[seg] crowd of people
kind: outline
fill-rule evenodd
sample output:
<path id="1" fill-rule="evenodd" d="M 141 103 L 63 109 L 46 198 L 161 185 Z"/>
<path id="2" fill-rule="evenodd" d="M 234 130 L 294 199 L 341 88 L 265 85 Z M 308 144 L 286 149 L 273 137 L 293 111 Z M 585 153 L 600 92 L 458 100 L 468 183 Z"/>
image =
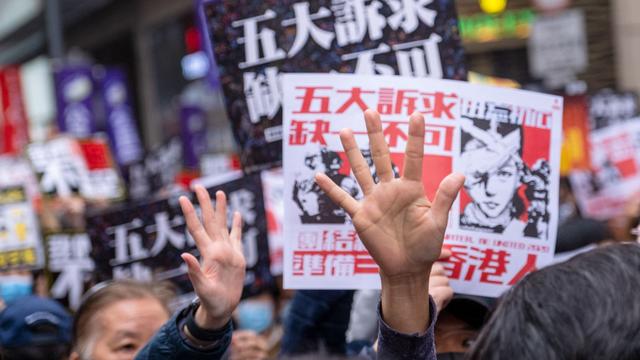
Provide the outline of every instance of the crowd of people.
<path id="1" fill-rule="evenodd" d="M 35 296 L 18 297 L 0 313 L 0 349 L 3 359 L 71 359 L 75 360 L 130 359 L 260 359 L 275 358 L 460 359 L 640 359 L 639 304 L 635 299 L 640 283 L 640 247 L 635 242 L 613 243 L 604 224 L 568 216 L 559 229 L 558 242 L 561 251 L 570 251 L 594 244 L 601 245 L 567 260 L 530 273 L 498 299 L 454 294 L 440 260 L 451 255 L 442 247 L 450 209 L 466 179 L 460 174 L 451 174 L 443 179 L 433 200 L 426 197 L 423 185 L 424 118 L 419 114 L 411 115 L 402 177 L 395 177 L 378 113 L 368 110 L 364 115 L 377 177 L 376 181 L 349 128 L 339 134 L 363 197 L 358 201 L 322 172 L 315 177 L 316 184 L 349 215 L 359 236 L 380 269 L 381 291 L 297 291 L 285 307 L 275 303 L 271 294 L 241 302 L 246 266 L 241 243 L 241 215 L 235 212 L 230 231 L 227 226 L 225 193 L 216 192 L 215 210 L 206 188 L 195 186 L 200 213 L 186 196 L 179 200 L 189 231 L 197 246 L 200 259 L 189 253 L 181 254 L 197 297 L 189 306 L 175 310 L 169 306 L 174 295 L 171 285 L 118 280 L 97 285 L 84 295 L 80 306 L 73 316 L 55 301 Z M 628 228 L 636 228 L 640 205 L 637 198 L 629 204 Z M 276 318 L 282 323 L 281 334 L 272 328 Z"/>

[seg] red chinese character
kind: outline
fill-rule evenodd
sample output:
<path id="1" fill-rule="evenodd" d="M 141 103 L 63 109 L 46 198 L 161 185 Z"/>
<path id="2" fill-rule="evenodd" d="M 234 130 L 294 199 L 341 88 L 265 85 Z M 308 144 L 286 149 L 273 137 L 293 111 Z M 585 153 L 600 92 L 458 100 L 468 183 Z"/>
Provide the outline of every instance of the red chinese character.
<path id="1" fill-rule="evenodd" d="M 304 266 L 303 255 L 297 252 L 294 252 L 293 257 L 293 275 L 296 276 L 300 276 L 304 275 Z"/>
<path id="2" fill-rule="evenodd" d="M 332 233 L 335 244 L 335 251 L 343 251 L 350 252 L 354 250 L 354 244 L 356 240 L 356 234 L 350 231 L 343 235 L 341 230 L 337 230 Z"/>
<path id="3" fill-rule="evenodd" d="M 379 268 L 375 262 L 367 252 L 363 254 L 357 254 L 355 258 L 355 271 L 354 269 L 355 274 L 374 274 L 379 273 Z"/>
<path id="4" fill-rule="evenodd" d="M 318 143 L 322 145 L 327 145 L 327 144 L 324 138 L 324 134 L 328 133 L 330 130 L 330 124 L 328 121 L 318 120 L 314 120 L 314 128 L 310 142 L 313 143 Z"/>
<path id="5" fill-rule="evenodd" d="M 305 254 L 305 263 L 307 263 L 309 269 L 307 273 L 312 276 L 324 276 L 326 272 L 325 267 L 325 255 L 319 254 Z"/>
<path id="6" fill-rule="evenodd" d="M 449 119 L 455 119 L 452 113 L 452 109 L 457 103 L 458 98 L 456 94 L 445 95 L 444 93 L 440 92 L 435 93 L 421 93 L 423 102 L 424 109 L 423 113 L 428 114 L 433 114 L 433 118 L 442 118 L 444 114 Z M 445 104 L 445 99 L 450 99 L 448 103 Z"/>
<path id="7" fill-rule="evenodd" d="M 290 145 L 302 145 L 306 144 L 307 140 L 306 127 L 305 128 L 306 121 L 292 120 L 290 129 L 289 142 Z"/>
<path id="8" fill-rule="evenodd" d="M 513 285 L 516 283 L 527 274 L 536 270 L 537 255 L 535 254 L 528 254 L 526 262 L 524 265 L 513 278 L 508 283 L 508 285 Z"/>
<path id="9" fill-rule="evenodd" d="M 330 269 L 330 274 L 334 276 L 353 276 L 355 272 L 355 257 L 351 254 L 341 254 L 337 255 L 327 255 L 327 265 Z"/>
<path id="10" fill-rule="evenodd" d="M 416 109 L 416 104 L 417 98 L 413 96 L 409 96 L 406 94 L 417 92 L 416 90 L 398 90 L 396 98 L 395 111 L 396 114 L 402 114 L 403 112 L 402 110 L 404 106 L 406 109 L 406 114 L 412 114 Z"/>
<path id="11" fill-rule="evenodd" d="M 398 138 L 401 138 L 406 141 L 408 139 L 408 135 L 401 129 L 399 127 L 399 122 L 388 122 L 387 127 L 383 130 L 383 134 L 387 140 L 389 148 L 392 148 L 398 145 Z"/>
<path id="12" fill-rule="evenodd" d="M 393 106 L 394 88 L 380 88 L 379 93 L 379 98 L 377 106 L 377 110 L 380 114 L 384 115 L 388 115 L 393 113 Z"/>
<path id="13" fill-rule="evenodd" d="M 481 251 L 483 255 L 481 262 L 478 268 L 481 272 L 480 282 L 498 284 L 502 284 L 502 280 L 490 277 L 500 277 L 507 272 L 506 265 L 510 262 L 508 261 L 509 253 L 503 250 L 497 251 L 493 249 L 489 248 Z M 477 259 L 479 258 L 471 256 L 472 259 Z"/>
<path id="14" fill-rule="evenodd" d="M 448 274 L 447 274 L 449 278 L 457 280 L 461 278 L 463 268 L 466 262 L 467 252 L 466 253 L 467 245 L 444 245 L 444 247 L 449 249 L 452 253 L 450 257 L 446 259 L 443 265 Z"/>
<path id="15" fill-rule="evenodd" d="M 310 87 L 303 86 L 299 87 L 296 87 L 296 89 L 304 89 L 306 93 L 302 96 L 296 96 L 296 99 L 302 99 L 301 109 L 298 111 L 294 111 L 294 114 L 323 114 L 330 113 L 329 107 L 329 103 L 330 99 L 329 96 L 324 96 L 316 95 L 316 90 L 330 90 L 334 88 L 330 87 Z M 312 110 L 312 106 L 314 105 L 314 102 L 319 102 L 319 110 Z"/>
<path id="16" fill-rule="evenodd" d="M 466 281 L 472 281 L 477 269 L 480 273 L 480 282 L 498 284 L 504 283 L 495 277 L 503 276 L 507 271 L 506 265 L 509 263 L 508 258 L 510 254 L 503 250 L 497 251 L 490 248 L 486 249 L 482 249 L 475 247 L 468 247 L 465 245 L 448 245 L 446 246 L 453 254 L 443 263 L 446 271 L 451 279 L 462 279 Z"/>
<path id="17" fill-rule="evenodd" d="M 368 107 L 366 103 L 362 100 L 362 94 L 374 94 L 376 91 L 364 91 L 359 87 L 355 87 L 350 90 L 338 90 L 337 93 L 349 93 L 350 95 L 349 99 L 337 110 L 337 113 L 343 113 L 350 107 L 354 104 L 358 105 L 362 111 L 366 110 Z"/>

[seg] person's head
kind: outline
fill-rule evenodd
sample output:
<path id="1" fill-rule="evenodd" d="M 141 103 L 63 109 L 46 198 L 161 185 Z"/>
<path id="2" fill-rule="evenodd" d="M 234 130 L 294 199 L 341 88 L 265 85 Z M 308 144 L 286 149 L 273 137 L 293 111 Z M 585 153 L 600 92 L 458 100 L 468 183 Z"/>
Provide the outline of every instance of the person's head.
<path id="1" fill-rule="evenodd" d="M 73 332 L 73 350 L 70 360 L 84 360 L 133 359 L 136 354 L 151 338 L 155 333 L 170 318 L 170 311 L 167 304 L 172 295 L 167 286 L 144 283 L 126 280 L 118 280 L 101 287 L 91 293 L 84 299 L 75 316 Z"/>
<path id="2" fill-rule="evenodd" d="M 462 359 L 464 353 L 466 353 L 487 320 L 489 314 L 493 306 L 493 299 L 475 296 L 459 295 L 455 295 L 448 305 L 438 314 L 438 318 L 435 327 L 435 341 L 438 354 L 438 359 Z"/>
<path id="3" fill-rule="evenodd" d="M 522 183 L 523 165 L 520 158 L 521 142 L 520 130 L 516 129 L 503 129 L 504 134 L 497 131 L 485 130 L 468 121 L 464 123 L 463 130 L 468 132 L 463 132 L 463 145 L 460 159 L 463 165 L 466 178 L 465 189 L 480 211 L 489 218 L 494 218 L 512 211 L 511 206 L 519 188 Z"/>
<path id="4" fill-rule="evenodd" d="M 26 296 L 9 304 L 0 314 L 0 358 L 4 360 L 11 360 L 18 359 L 25 360 L 66 359 L 69 354 L 71 339 L 72 317 L 63 307 L 54 300 L 33 296 Z"/>
<path id="5" fill-rule="evenodd" d="M 640 303 L 637 298 L 640 281 L 640 244 L 618 244 L 605 246 L 577 256 L 566 262 L 557 264 L 529 274 L 503 296 L 496 310 L 472 347 L 469 358 L 474 359 L 636 359 L 640 358 L 640 332 L 637 327 L 640 322 Z"/>

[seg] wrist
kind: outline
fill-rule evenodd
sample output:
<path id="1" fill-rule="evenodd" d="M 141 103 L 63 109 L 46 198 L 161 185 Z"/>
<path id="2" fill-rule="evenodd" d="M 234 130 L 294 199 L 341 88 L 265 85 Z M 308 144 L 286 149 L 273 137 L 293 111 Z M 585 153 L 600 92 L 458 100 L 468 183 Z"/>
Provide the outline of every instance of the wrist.
<path id="1" fill-rule="evenodd" d="M 207 311 L 205 307 L 200 304 L 195 311 L 194 318 L 195 323 L 199 328 L 207 330 L 215 330 L 222 329 L 229 322 L 231 318 L 231 314 L 220 316 L 213 316 Z"/>
<path id="2" fill-rule="evenodd" d="M 381 273 L 382 292 L 381 293 L 381 307 L 383 320 L 392 328 L 397 331 L 405 334 L 422 333 L 427 329 L 429 322 L 429 279 L 430 267 L 423 272 L 411 274 L 406 274 L 390 276 Z"/>

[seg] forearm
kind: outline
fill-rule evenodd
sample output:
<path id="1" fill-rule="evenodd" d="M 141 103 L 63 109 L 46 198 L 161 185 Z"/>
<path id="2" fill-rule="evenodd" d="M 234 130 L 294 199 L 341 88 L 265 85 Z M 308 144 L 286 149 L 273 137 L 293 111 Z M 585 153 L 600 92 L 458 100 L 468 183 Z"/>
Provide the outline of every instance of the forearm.
<path id="1" fill-rule="evenodd" d="M 381 360 L 416 360 L 436 360 L 434 336 L 434 331 L 436 319 L 436 308 L 435 304 L 431 299 L 426 301 L 430 314 L 428 323 L 422 324 L 425 330 L 418 333 L 402 333 L 392 327 L 381 318 L 379 322 L 379 329 L 377 355 L 369 357 Z"/>
<path id="2" fill-rule="evenodd" d="M 429 300 L 429 278 L 430 268 L 419 274 L 413 274 L 391 277 L 381 275 L 382 288 L 381 297 L 381 315 L 384 321 L 392 328 L 399 332 L 407 334 L 420 333 L 425 332 L 430 321 Z"/>

